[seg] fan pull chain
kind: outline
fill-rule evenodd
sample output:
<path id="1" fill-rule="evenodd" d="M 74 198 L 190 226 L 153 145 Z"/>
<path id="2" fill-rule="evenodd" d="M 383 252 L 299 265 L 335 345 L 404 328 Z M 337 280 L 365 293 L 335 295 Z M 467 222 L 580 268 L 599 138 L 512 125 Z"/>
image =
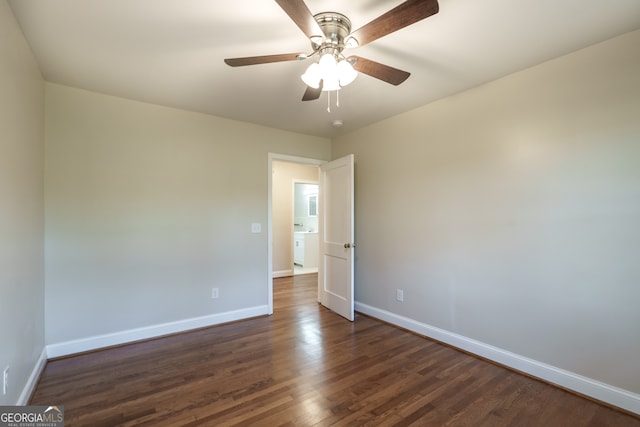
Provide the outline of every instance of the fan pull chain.
<path id="1" fill-rule="evenodd" d="M 332 91 L 327 91 L 327 112 L 330 113 L 331 113 L 331 107 L 330 109 L 331 104 L 330 95 Z M 339 95 L 339 91 L 335 91 L 336 93 L 336 107 L 340 107 Z"/>

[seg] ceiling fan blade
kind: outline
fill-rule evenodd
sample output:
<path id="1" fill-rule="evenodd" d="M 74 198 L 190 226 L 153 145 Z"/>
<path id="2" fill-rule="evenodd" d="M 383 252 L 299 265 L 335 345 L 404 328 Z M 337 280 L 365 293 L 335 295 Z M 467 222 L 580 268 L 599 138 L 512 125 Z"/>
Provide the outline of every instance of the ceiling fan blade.
<path id="1" fill-rule="evenodd" d="M 308 86 L 303 96 L 302 101 L 308 101 L 315 100 L 319 98 L 321 94 L 323 86 L 323 82 L 321 80 L 320 83 L 319 88 L 316 89 Z"/>
<path id="2" fill-rule="evenodd" d="M 252 57 L 232 58 L 225 59 L 224 62 L 228 65 L 234 67 L 253 65 L 268 63 L 290 61 L 297 60 L 299 53 L 292 53 L 290 54 L 282 54 L 259 56 Z"/>
<path id="3" fill-rule="evenodd" d="M 405 71 L 394 68 L 368 59 L 357 56 L 352 56 L 348 58 L 349 62 L 357 61 L 352 65 L 356 71 L 363 73 L 396 86 L 404 82 L 410 75 L 410 73 Z"/>
<path id="4" fill-rule="evenodd" d="M 296 24 L 303 32 L 307 37 L 316 36 L 323 36 L 323 32 L 315 19 L 303 0 L 275 0 L 278 4 Z"/>
<path id="5" fill-rule="evenodd" d="M 439 9 L 438 0 L 408 0 L 365 25 L 351 34 L 358 42 L 360 47 L 412 24 L 424 19 L 437 13 Z"/>

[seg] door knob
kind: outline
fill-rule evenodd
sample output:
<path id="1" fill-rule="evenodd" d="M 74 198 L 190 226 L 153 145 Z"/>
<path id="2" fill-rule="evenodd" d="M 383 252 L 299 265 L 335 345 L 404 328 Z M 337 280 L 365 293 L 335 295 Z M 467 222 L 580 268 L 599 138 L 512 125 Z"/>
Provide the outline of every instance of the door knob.
<path id="1" fill-rule="evenodd" d="M 345 243 L 344 246 L 344 248 L 348 249 L 349 248 L 354 248 L 356 247 L 356 243 Z"/>

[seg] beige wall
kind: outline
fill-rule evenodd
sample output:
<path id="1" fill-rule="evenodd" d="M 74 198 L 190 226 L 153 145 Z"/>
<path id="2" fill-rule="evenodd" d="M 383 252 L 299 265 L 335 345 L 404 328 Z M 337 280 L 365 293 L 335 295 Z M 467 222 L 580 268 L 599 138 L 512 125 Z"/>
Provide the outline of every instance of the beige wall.
<path id="1" fill-rule="evenodd" d="M 356 297 L 358 302 L 500 348 L 631 392 L 640 393 L 640 261 L 640 30 L 420 108 L 334 140 L 333 158 L 354 152 L 356 161 Z M 395 301 L 395 288 L 404 289 L 404 303 Z"/>
<path id="2" fill-rule="evenodd" d="M 9 365 L 9 388 L 6 395 L 0 394 L 0 404 L 24 404 L 24 388 L 35 369 L 44 348 L 44 262 L 43 258 L 44 220 L 43 192 L 44 110 L 44 84 L 37 65 L 7 3 L 0 0 L 0 221 L 0 374 Z"/>
<path id="3" fill-rule="evenodd" d="M 46 84 L 46 225 L 47 343 L 51 344 L 249 308 L 268 305 L 268 271 L 267 252 L 268 152 L 322 159 L 330 158 L 330 141 L 239 122 L 107 96 L 53 84 Z M 251 234 L 251 223 L 261 223 L 262 233 Z M 211 300 L 211 287 L 219 287 L 220 299 Z"/>
<path id="4" fill-rule="evenodd" d="M 275 276 L 283 276 L 293 274 L 293 225 L 294 221 L 293 212 L 293 183 L 296 181 L 310 183 L 317 183 L 319 170 L 317 166 L 278 161 L 273 161 L 272 197 L 273 203 L 273 271 Z"/>

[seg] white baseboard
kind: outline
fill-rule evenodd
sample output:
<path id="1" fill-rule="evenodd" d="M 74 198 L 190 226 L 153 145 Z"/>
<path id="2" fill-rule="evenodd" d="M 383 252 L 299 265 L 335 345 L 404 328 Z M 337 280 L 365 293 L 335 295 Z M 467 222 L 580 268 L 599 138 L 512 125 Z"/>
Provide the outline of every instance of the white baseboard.
<path id="1" fill-rule="evenodd" d="M 52 344 L 46 345 L 46 353 L 49 358 L 59 357 L 137 341 L 161 336 L 214 325 L 260 316 L 268 314 L 268 306 L 264 305 L 194 318 L 134 329 Z"/>
<path id="2" fill-rule="evenodd" d="M 361 303 L 355 302 L 355 309 L 362 313 L 419 334 L 442 342 L 493 361 L 508 367 L 581 394 L 640 415 L 640 395 L 635 393 L 600 382 L 511 352 L 424 323 Z"/>
<path id="3" fill-rule="evenodd" d="M 294 271 L 290 269 L 288 270 L 286 270 L 274 271 L 272 276 L 274 277 L 272 278 L 287 277 L 292 276 L 294 275 Z"/>
<path id="4" fill-rule="evenodd" d="M 17 401 L 16 405 L 21 406 L 27 405 L 32 394 L 37 384 L 41 374 L 46 364 L 47 360 L 47 354 L 46 349 L 44 346 L 40 355 Z"/>

